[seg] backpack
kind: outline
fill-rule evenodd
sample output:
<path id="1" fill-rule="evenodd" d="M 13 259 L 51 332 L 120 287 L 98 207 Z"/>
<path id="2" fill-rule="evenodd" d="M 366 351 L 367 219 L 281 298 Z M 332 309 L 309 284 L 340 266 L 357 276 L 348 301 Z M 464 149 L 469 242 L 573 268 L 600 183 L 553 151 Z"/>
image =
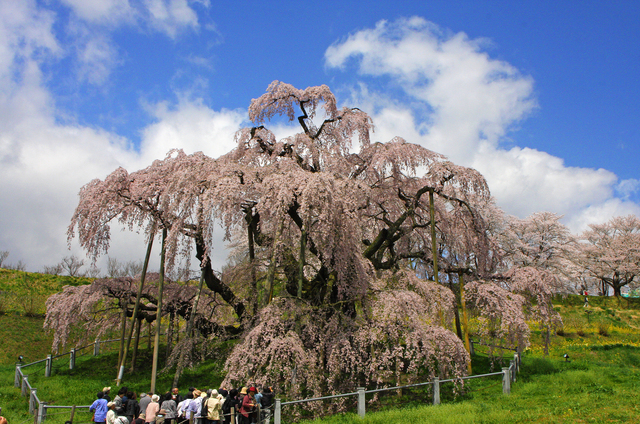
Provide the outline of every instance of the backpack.
<path id="1" fill-rule="evenodd" d="M 229 414 L 232 406 L 233 406 L 233 400 L 231 396 L 230 395 L 226 397 L 224 402 L 222 406 L 222 410 L 223 414 Z"/>

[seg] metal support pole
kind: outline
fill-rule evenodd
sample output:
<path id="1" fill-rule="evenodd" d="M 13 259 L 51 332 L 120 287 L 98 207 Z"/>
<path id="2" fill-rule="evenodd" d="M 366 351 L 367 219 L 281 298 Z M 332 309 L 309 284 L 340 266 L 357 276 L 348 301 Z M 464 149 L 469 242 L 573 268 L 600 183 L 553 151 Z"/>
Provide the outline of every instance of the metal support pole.
<path id="1" fill-rule="evenodd" d="M 100 342 L 97 338 L 94 343 L 94 350 L 93 354 L 94 356 L 98 356 L 100 351 Z"/>
<path id="2" fill-rule="evenodd" d="M 274 424 L 281 424 L 281 400 L 276 398 L 275 402 L 274 413 Z"/>
<path id="3" fill-rule="evenodd" d="M 510 368 L 502 368 L 503 376 L 502 384 L 503 388 L 503 394 L 510 394 L 511 390 L 510 384 L 511 382 L 510 372 Z"/>
<path id="4" fill-rule="evenodd" d="M 365 416 L 366 409 L 365 388 L 361 387 L 360 387 L 357 388 L 358 396 L 358 415 L 362 418 L 366 417 Z"/>
<path id="5" fill-rule="evenodd" d="M 439 377 L 435 377 L 433 381 L 433 404 L 435 405 L 439 405 L 440 403 L 440 386 Z"/>
<path id="6" fill-rule="evenodd" d="M 45 377 L 51 377 L 52 369 L 52 363 L 53 359 L 51 354 L 50 353 L 47 357 L 46 362 L 45 373 Z"/>
<path id="7" fill-rule="evenodd" d="M 76 353 L 76 349 L 74 348 L 72 348 L 70 352 L 70 358 L 69 365 L 69 369 L 72 370 L 75 368 Z"/>
<path id="8" fill-rule="evenodd" d="M 73 405 L 72 408 L 70 416 L 69 423 L 73 423 L 74 417 L 75 415 L 76 405 Z"/>

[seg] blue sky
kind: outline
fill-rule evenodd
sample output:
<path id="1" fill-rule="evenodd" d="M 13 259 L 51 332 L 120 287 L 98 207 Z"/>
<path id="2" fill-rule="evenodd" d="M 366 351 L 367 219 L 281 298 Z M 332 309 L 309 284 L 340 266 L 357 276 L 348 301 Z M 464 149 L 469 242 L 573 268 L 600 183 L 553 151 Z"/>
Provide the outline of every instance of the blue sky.
<path id="1" fill-rule="evenodd" d="M 21 260 L 34 272 L 72 253 L 82 254 L 74 242 L 67 252 L 65 232 L 81 186 L 124 165 L 130 172 L 145 166 L 175 147 L 216 156 L 233 147 L 233 132 L 246 123 L 246 110 L 251 99 L 262 94 L 270 82 L 277 79 L 301 88 L 327 83 L 343 104 L 360 107 L 372 115 L 377 129 L 373 139 L 385 141 L 396 135 L 445 154 L 455 162 L 478 169 L 486 177 L 499 205 L 509 213 L 523 217 L 542 209 L 559 213 L 574 232 L 617 215 L 639 213 L 640 103 L 640 2 L 548 1 L 525 2 L 479 1 L 334 2 L 252 1 L 227 2 L 175 0 L 0 0 L 0 250 L 10 250 L 9 262 Z M 118 233 L 111 255 L 124 260 L 140 257 L 139 237 Z M 282 135 L 291 129 L 278 125 Z"/>

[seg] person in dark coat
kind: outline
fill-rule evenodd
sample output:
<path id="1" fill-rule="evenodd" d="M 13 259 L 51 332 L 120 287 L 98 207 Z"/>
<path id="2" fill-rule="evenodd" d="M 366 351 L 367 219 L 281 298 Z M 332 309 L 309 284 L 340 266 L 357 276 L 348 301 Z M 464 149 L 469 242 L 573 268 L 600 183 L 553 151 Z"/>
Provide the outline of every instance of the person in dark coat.
<path id="1" fill-rule="evenodd" d="M 126 392 L 127 401 L 125 407 L 125 414 L 124 414 L 127 418 L 129 423 L 133 423 L 134 420 L 139 417 L 140 411 L 140 407 L 136 397 L 135 393 L 131 391 Z"/>

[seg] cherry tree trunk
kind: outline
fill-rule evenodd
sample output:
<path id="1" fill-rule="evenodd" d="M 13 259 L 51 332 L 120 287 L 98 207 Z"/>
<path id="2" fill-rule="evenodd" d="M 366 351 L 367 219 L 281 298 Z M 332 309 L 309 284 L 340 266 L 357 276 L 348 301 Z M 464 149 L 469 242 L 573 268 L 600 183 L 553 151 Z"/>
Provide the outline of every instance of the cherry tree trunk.
<path id="1" fill-rule="evenodd" d="M 266 296 L 267 298 L 265 304 L 267 305 L 272 302 L 273 296 L 273 287 L 275 279 L 276 266 L 277 252 L 277 245 L 281 236 L 282 232 L 284 228 L 284 220 L 282 220 L 276 232 L 273 242 L 271 260 L 268 270 L 267 279 L 267 287 Z"/>
<path id="2" fill-rule="evenodd" d="M 434 191 L 433 189 L 429 189 L 429 198 L 430 220 L 431 239 L 431 243 L 433 262 L 433 267 L 434 281 L 439 285 L 439 273 L 438 264 L 437 245 L 436 241 L 435 218 Z M 444 315 L 442 311 L 442 303 L 440 298 L 439 300 L 439 315 L 441 322 L 442 327 L 445 327 L 445 322 Z"/>
<path id="3" fill-rule="evenodd" d="M 201 275 L 199 283 L 199 288 L 195 298 L 191 313 L 187 324 L 186 333 L 185 337 L 192 337 L 193 324 L 195 320 L 195 316 L 197 312 L 198 303 L 203 289 L 205 272 L 203 267 L 201 271 Z M 178 360 L 174 377 L 172 387 L 177 387 L 180 375 L 183 369 L 184 363 L 184 357 L 186 353 L 184 348 L 180 353 L 180 357 Z"/>
<path id="4" fill-rule="evenodd" d="M 301 230 L 300 247 L 299 275 L 298 281 L 298 285 L 297 294 L 298 298 L 302 298 L 302 289 L 304 278 L 305 253 L 307 240 L 307 236 L 306 232 L 303 227 Z"/>
<path id="5" fill-rule="evenodd" d="M 465 347 L 467 351 L 471 355 L 471 349 L 469 336 L 468 323 L 468 317 L 467 313 L 465 296 L 464 283 L 464 274 L 461 272 L 459 272 L 459 279 L 460 295 L 462 311 L 462 319 L 464 339 Z M 468 375 L 472 375 L 472 371 L 471 360 L 468 363 Z"/>

